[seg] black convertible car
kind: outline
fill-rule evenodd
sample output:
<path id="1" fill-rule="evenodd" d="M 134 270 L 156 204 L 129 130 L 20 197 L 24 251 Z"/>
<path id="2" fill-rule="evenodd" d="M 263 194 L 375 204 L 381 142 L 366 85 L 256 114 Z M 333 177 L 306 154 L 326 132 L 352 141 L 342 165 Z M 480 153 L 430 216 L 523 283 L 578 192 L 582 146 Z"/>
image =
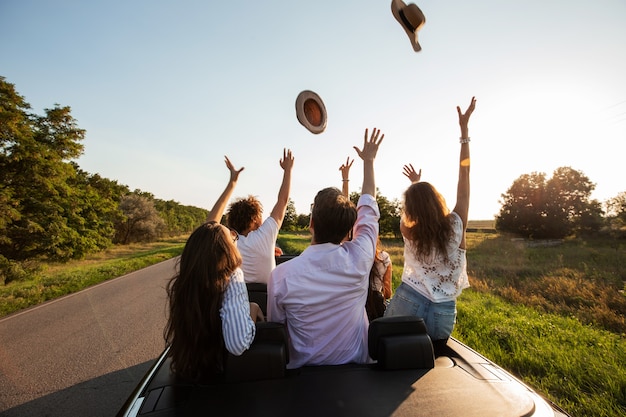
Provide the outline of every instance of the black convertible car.
<path id="1" fill-rule="evenodd" d="M 224 380 L 218 383 L 202 385 L 180 382 L 171 373 L 166 348 L 118 413 L 118 417 L 135 416 L 157 417 L 176 416 L 316 416 L 380 417 L 385 416 L 498 416 L 544 416 L 563 417 L 567 414 L 506 371 L 454 338 L 449 339 L 446 345 L 433 347 L 422 319 L 411 317 L 386 317 L 371 321 L 368 340 L 370 355 L 377 363 L 367 365 L 351 364 L 335 366 L 310 366 L 287 370 L 288 354 L 286 329 L 280 323 L 257 323 L 257 335 L 251 348 L 239 357 L 228 355 Z M 252 284 L 249 288 L 250 299 L 260 301 L 263 309 L 265 292 Z"/>

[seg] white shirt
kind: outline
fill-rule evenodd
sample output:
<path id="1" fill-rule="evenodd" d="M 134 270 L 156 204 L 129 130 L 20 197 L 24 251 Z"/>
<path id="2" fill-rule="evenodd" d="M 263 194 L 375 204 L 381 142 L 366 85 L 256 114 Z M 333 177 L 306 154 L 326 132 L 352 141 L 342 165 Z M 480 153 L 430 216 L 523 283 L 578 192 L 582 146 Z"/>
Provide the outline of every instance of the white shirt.
<path id="1" fill-rule="evenodd" d="M 420 262 L 414 255 L 414 242 L 404 238 L 404 265 L 402 281 L 433 302 L 442 302 L 455 300 L 464 288 L 470 287 L 466 269 L 466 251 L 459 247 L 463 234 L 463 222 L 457 213 L 451 212 L 449 216 L 452 223 L 453 231 L 452 236 L 447 245 L 447 260 L 441 255 L 436 256 L 431 255 L 432 259 L 427 262 Z"/>
<path id="2" fill-rule="evenodd" d="M 245 282 L 252 283 L 258 282 L 267 284 L 271 271 L 276 267 L 275 256 L 275 245 L 279 230 L 278 224 L 274 218 L 268 217 L 259 228 L 253 231 L 249 232 L 247 236 L 240 235 L 237 243 L 237 247 L 242 257 L 243 262 L 242 267 L 244 274 Z"/>
<path id="3" fill-rule="evenodd" d="M 250 315 L 250 308 L 247 290 L 242 270 L 238 268 L 230 275 L 230 280 L 225 290 L 220 311 L 220 316 L 222 323 L 222 331 L 226 349 L 234 355 L 238 356 L 248 349 L 254 340 L 256 329 L 255 324 Z"/>
<path id="4" fill-rule="evenodd" d="M 357 205 L 358 213 L 353 239 L 341 244 L 328 243 L 311 245 L 298 257 L 277 266 L 272 273 L 268 287 L 268 320 L 286 324 L 290 342 L 290 347 L 288 368 L 297 368 L 304 365 L 333 365 L 349 363 L 366 363 L 370 361 L 367 346 L 368 319 L 365 310 L 365 305 L 369 283 L 369 273 L 373 263 L 379 227 L 379 210 L 375 199 L 370 195 L 362 195 Z"/>

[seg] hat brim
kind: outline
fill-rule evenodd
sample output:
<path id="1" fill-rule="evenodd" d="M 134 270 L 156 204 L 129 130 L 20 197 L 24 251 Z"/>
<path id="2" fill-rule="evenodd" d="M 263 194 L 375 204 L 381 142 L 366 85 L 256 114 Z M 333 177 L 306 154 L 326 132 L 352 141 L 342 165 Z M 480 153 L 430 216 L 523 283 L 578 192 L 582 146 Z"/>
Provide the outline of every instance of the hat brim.
<path id="1" fill-rule="evenodd" d="M 308 90 L 300 92 L 296 100 L 296 113 L 298 121 L 308 130 L 312 133 L 317 134 L 321 133 L 325 130 L 327 123 L 327 115 L 325 106 L 321 98 L 315 92 Z M 314 120 L 312 116 L 317 116 L 318 120 Z M 311 112 L 312 111 L 317 114 L 312 115 Z"/>
<path id="2" fill-rule="evenodd" d="M 399 11 L 406 7 L 406 4 L 401 0 L 392 0 L 391 7 L 392 13 L 395 18 L 401 26 L 405 31 L 410 41 L 415 52 L 421 51 L 421 46 L 418 41 L 418 31 L 423 25 L 425 21 L 421 23 L 415 31 L 410 31 L 404 23 Z"/>

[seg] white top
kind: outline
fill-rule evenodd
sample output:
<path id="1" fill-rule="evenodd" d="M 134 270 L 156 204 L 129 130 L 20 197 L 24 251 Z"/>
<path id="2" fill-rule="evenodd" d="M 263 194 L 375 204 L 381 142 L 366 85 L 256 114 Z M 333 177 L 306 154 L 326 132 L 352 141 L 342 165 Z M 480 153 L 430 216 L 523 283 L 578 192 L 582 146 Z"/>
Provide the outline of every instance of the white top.
<path id="1" fill-rule="evenodd" d="M 402 281 L 433 302 L 442 302 L 455 300 L 464 288 L 470 287 L 466 269 L 466 250 L 459 248 L 463 234 L 463 222 L 457 213 L 451 212 L 448 217 L 452 223 L 453 231 L 452 236 L 447 246 L 447 259 L 442 255 L 431 255 L 430 260 L 426 262 L 421 262 L 416 259 L 414 253 L 414 242 L 404 237 L 404 265 Z"/>
<path id="2" fill-rule="evenodd" d="M 263 283 L 267 284 L 271 271 L 276 267 L 275 256 L 275 245 L 279 230 L 278 224 L 274 218 L 268 217 L 259 228 L 253 231 L 249 232 L 247 236 L 240 235 L 237 243 L 237 247 L 242 257 L 243 262 L 242 267 L 244 274 L 245 282 L 252 283 Z"/>
<path id="3" fill-rule="evenodd" d="M 328 243 L 311 245 L 297 257 L 276 267 L 272 273 L 268 287 L 268 320 L 286 324 L 290 341 L 289 362 L 287 367 L 291 369 L 307 365 L 335 365 L 349 363 L 366 363 L 370 362 L 367 346 L 368 321 L 365 308 L 369 282 L 369 274 L 374 258 L 379 226 L 379 210 L 375 199 L 370 195 L 361 195 L 357 207 L 358 213 L 352 240 L 339 244 Z"/>
<path id="4" fill-rule="evenodd" d="M 256 329 L 255 324 L 251 317 L 248 295 L 242 270 L 237 268 L 232 274 L 223 296 L 222 305 L 220 309 L 220 316 L 222 323 L 222 331 L 226 349 L 234 355 L 238 356 L 248 349 L 254 340 Z"/>

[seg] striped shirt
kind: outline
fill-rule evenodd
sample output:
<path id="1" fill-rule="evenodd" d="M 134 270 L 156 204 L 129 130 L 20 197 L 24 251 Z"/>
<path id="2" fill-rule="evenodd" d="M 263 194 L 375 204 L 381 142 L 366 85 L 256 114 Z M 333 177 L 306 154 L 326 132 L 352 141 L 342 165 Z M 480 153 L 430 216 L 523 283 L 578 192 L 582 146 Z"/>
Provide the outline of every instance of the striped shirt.
<path id="1" fill-rule="evenodd" d="M 222 331 L 226 348 L 231 354 L 238 356 L 245 352 L 250 346 L 254 340 L 256 329 L 255 324 L 250 315 L 250 308 L 247 290 L 244 280 L 243 271 L 238 267 L 230 277 L 230 281 L 226 288 L 220 310 L 220 316 L 222 323 Z"/>

